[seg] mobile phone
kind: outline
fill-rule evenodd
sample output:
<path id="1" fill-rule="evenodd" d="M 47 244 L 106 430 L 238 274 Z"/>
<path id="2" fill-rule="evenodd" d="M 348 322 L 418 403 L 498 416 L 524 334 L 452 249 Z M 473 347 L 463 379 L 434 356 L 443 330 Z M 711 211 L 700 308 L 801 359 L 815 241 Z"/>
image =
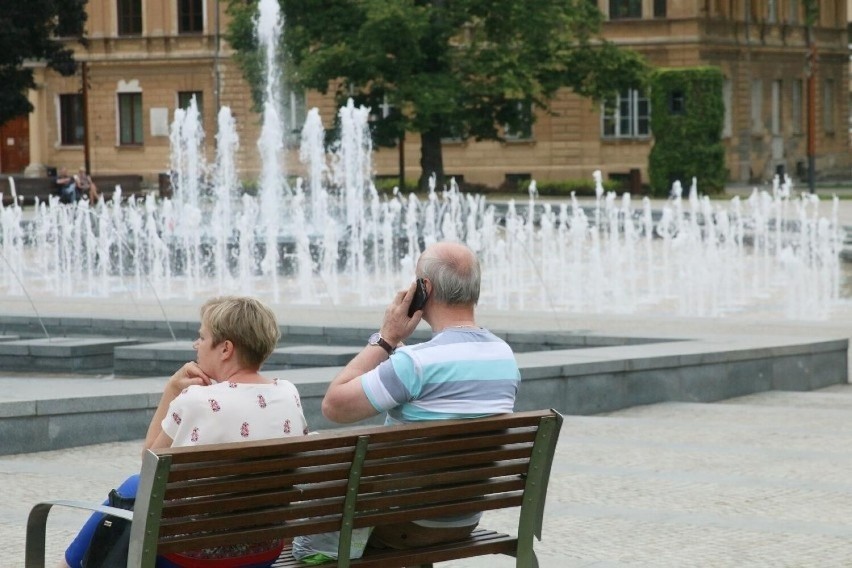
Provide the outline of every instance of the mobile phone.
<path id="1" fill-rule="evenodd" d="M 417 310 L 421 310 L 424 306 L 428 298 L 428 294 L 426 288 L 424 278 L 418 278 L 416 281 L 415 293 L 410 304 L 407 316 L 412 317 Z"/>

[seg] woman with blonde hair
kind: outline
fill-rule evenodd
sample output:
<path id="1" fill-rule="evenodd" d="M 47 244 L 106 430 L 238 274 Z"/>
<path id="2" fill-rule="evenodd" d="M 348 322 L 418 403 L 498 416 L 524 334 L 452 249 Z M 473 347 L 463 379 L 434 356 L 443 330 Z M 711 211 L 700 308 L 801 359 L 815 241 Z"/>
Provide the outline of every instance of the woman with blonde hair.
<path id="1" fill-rule="evenodd" d="M 226 296 L 209 300 L 202 307 L 199 334 L 193 345 L 197 355 L 196 360 L 187 362 L 168 380 L 145 437 L 144 450 L 149 449 L 268 439 L 307 434 L 308 430 L 297 388 L 288 381 L 265 377 L 260 372 L 261 366 L 276 347 L 280 337 L 280 331 L 273 311 L 260 301 L 249 297 Z M 230 566 L 269 566 L 278 557 L 285 543 L 281 540 L 268 543 L 229 546 L 160 557 L 157 566 L 204 566 L 206 561 L 213 567 L 227 559 Z M 80 568 L 101 515 L 93 515 L 66 552 L 66 563 L 73 568 Z M 139 475 L 133 475 L 116 492 L 123 497 L 134 496 Z"/>

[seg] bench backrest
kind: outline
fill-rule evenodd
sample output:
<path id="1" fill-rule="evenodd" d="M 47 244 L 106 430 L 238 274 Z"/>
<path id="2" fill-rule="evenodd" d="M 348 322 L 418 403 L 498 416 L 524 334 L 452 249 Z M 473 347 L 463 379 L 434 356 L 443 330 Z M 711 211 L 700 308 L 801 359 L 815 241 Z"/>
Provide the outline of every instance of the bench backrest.
<path id="1" fill-rule="evenodd" d="M 421 423 L 392 427 L 376 427 L 267 441 L 165 449 L 148 452 L 144 458 L 131 541 L 129 565 L 153 566 L 156 553 L 185 551 L 220 545 L 267 541 L 276 538 L 341 530 L 340 553 L 346 557 L 353 528 L 521 506 L 518 542 L 531 549 L 533 535 L 540 536 L 548 479 L 562 417 L 556 411 L 546 410 L 469 420 Z"/>

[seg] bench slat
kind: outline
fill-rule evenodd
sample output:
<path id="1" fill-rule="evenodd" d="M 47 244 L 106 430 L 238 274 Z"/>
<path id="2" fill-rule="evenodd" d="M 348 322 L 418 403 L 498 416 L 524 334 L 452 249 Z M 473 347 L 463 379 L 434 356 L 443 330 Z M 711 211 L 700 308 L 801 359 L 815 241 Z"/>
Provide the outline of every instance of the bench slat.
<path id="1" fill-rule="evenodd" d="M 357 502 L 357 512 L 380 510 L 401 509 L 407 507 L 421 508 L 442 503 L 456 503 L 466 500 L 479 498 L 489 495 L 494 495 L 522 491 L 525 484 L 525 480 L 518 478 L 513 479 L 488 481 L 483 483 L 467 484 L 445 488 L 397 492 L 376 496 L 362 496 Z"/>
<path id="2" fill-rule="evenodd" d="M 362 559 L 352 560 L 351 566 L 361 568 L 385 568 L 389 566 L 401 566 L 428 563 L 487 554 L 507 554 L 512 555 L 516 546 L 516 539 L 508 535 L 482 529 L 476 529 L 469 539 L 411 550 L 389 550 L 367 549 Z M 304 568 L 309 565 L 293 558 L 289 545 L 284 550 L 278 560 L 273 564 L 272 568 Z M 471 554 L 464 553 L 469 550 Z"/>
<path id="3" fill-rule="evenodd" d="M 387 510 L 377 513 L 360 513 L 354 520 L 355 528 L 390 524 L 435 518 L 471 514 L 497 509 L 514 507 L 522 504 L 523 495 L 520 491 L 514 494 L 498 495 L 490 495 L 477 499 L 456 503 L 395 510 Z"/>
<path id="4" fill-rule="evenodd" d="M 333 468 L 327 467 L 316 468 L 312 470 L 300 470 L 292 472 L 282 472 L 278 475 L 248 476 L 229 476 L 222 478 L 209 478 L 183 481 L 167 486 L 165 500 L 207 496 L 213 494 L 226 493 L 230 495 L 248 493 L 265 490 L 284 489 L 298 485 L 339 480 L 346 480 L 348 476 L 348 468 L 338 466 Z"/>
<path id="5" fill-rule="evenodd" d="M 200 497 L 189 500 L 181 499 L 170 501 L 165 504 L 163 510 L 163 518 L 169 518 L 197 514 L 204 514 L 216 512 L 233 512 L 261 508 L 265 506 L 281 506 L 296 502 L 323 499 L 334 497 L 344 497 L 347 483 L 343 482 L 316 484 L 303 488 L 286 488 L 279 491 L 267 491 L 246 495 L 231 496 Z"/>
<path id="6" fill-rule="evenodd" d="M 528 443 L 534 442 L 536 430 L 532 428 L 524 428 L 507 431 L 500 435 L 489 433 L 471 436 L 466 434 L 449 438 L 444 437 L 416 443 L 372 444 L 370 450 L 370 458 L 375 459 L 400 458 L 422 454 L 429 454 L 450 453 L 458 451 L 468 452 L 472 450 Z"/>
<path id="7" fill-rule="evenodd" d="M 425 473 L 435 471 L 447 470 L 458 467 L 484 465 L 494 462 L 527 458 L 531 455 L 532 445 L 524 446 L 482 450 L 458 454 L 434 456 L 410 459 L 388 460 L 372 460 L 369 451 L 362 476 L 366 478 L 381 475 L 409 473 Z"/>
<path id="8" fill-rule="evenodd" d="M 226 475 L 238 475 L 259 474 L 272 472 L 276 473 L 306 467 L 340 465 L 347 467 L 351 464 L 354 448 L 345 448 L 341 450 L 309 452 L 299 452 L 275 458 L 260 457 L 253 459 L 246 457 L 238 461 L 226 462 L 208 462 L 184 463 L 174 466 L 169 475 L 169 481 L 177 481 L 207 477 L 216 477 Z"/>
<path id="9" fill-rule="evenodd" d="M 369 436 L 372 443 L 377 444 L 407 440 L 413 444 L 417 439 L 455 434 L 472 435 L 483 432 L 499 432 L 508 428 L 536 426 L 543 416 L 542 411 L 527 411 L 472 420 L 461 420 L 426 422 L 406 425 L 402 427 L 391 428 L 380 426 L 340 432 L 329 432 L 305 437 L 303 436 L 280 439 L 230 443 L 205 446 L 170 448 L 157 449 L 152 452 L 158 455 L 170 455 L 173 464 L 194 463 L 205 461 L 214 461 L 221 458 L 221 451 L 226 451 L 236 460 L 256 457 L 278 457 L 282 455 L 306 451 L 329 450 L 344 447 L 354 447 L 356 436 Z"/>
<path id="10" fill-rule="evenodd" d="M 466 468 L 462 470 L 444 471 L 416 476 L 424 487 L 443 483 L 449 484 L 522 474 L 526 472 L 528 467 L 528 461 L 515 460 L 491 463 L 482 467 Z M 410 477 L 396 476 L 394 477 L 379 477 L 363 480 L 361 484 L 361 493 L 372 493 L 399 490 L 411 487 L 412 481 Z"/>

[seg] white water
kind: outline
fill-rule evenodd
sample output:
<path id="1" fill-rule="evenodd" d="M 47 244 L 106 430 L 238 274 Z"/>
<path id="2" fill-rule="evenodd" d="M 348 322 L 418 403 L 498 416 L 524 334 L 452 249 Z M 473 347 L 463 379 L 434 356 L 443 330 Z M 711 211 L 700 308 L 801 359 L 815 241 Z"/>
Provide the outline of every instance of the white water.
<path id="1" fill-rule="evenodd" d="M 139 199 L 67 206 L 54 201 L 39 205 L 28 220 L 17 204 L 0 210 L 3 261 L 0 265 L 0 292 L 14 297 L 23 293 L 66 297 L 197 298 L 226 293 L 256 294 L 273 303 L 353 305 L 384 305 L 395 291 L 408 285 L 421 247 L 440 240 L 462 240 L 477 252 L 483 264 L 482 307 L 499 309 L 600 313 L 647 313 L 711 317 L 757 309 L 791 319 L 826 319 L 841 302 L 842 277 L 839 252 L 843 237 L 837 221 L 837 202 L 826 204 L 807 194 L 797 198 L 788 181 L 776 181 L 771 191 L 756 191 L 745 201 L 716 202 L 699 195 L 694 181 L 685 200 L 679 183 L 654 220 L 651 201 L 604 193 L 600 173 L 595 171 L 596 199 L 583 205 L 576 199 L 541 204 L 533 184 L 524 203 L 509 202 L 499 209 L 481 196 L 460 193 L 453 182 L 445 191 L 433 185 L 428 195 L 379 196 L 372 183 L 372 149 L 368 125 L 369 109 L 348 104 L 339 110 L 340 140 L 326 151 L 323 122 L 316 108 L 309 112 L 303 129 L 299 156 L 306 176 L 289 187 L 284 154 L 285 126 L 278 97 L 281 73 L 274 57 L 282 26 L 277 0 L 260 0 L 257 29 L 266 60 L 266 94 L 258 149 L 262 166 L 255 197 L 242 191 L 234 157 L 240 143 L 230 110 L 224 107 L 218 116 L 215 163 L 209 167 L 204 158 L 204 137 L 195 104 L 176 112 L 170 135 L 174 200 Z"/>

